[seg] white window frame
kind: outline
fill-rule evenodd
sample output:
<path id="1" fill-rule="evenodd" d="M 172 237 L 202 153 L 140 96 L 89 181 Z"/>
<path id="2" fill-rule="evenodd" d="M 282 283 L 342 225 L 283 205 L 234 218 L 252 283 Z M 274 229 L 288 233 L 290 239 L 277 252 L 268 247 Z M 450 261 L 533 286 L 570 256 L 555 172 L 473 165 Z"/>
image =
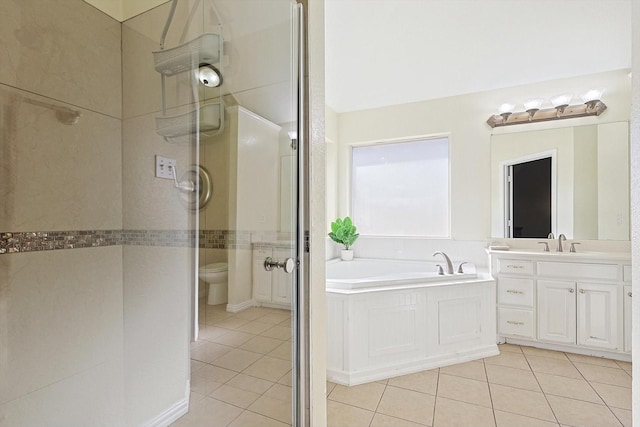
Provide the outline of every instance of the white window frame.
<path id="1" fill-rule="evenodd" d="M 345 175 L 347 211 L 353 218 L 353 182 L 352 178 L 353 170 L 353 149 L 357 147 L 373 146 L 378 145 L 386 145 L 398 143 L 407 143 L 435 139 L 447 139 L 448 147 L 447 153 L 448 157 L 447 161 L 448 175 L 447 180 L 448 184 L 446 201 L 448 208 L 447 229 L 446 236 L 412 235 L 395 235 L 361 234 L 361 236 L 381 238 L 394 238 L 437 239 L 451 239 L 452 219 L 452 206 L 451 199 L 452 177 L 452 138 L 451 133 L 440 133 L 436 134 L 431 134 L 379 140 L 351 143 L 347 143 L 348 151 L 348 158 L 345 167 Z M 353 219 L 357 226 L 357 219 Z"/>

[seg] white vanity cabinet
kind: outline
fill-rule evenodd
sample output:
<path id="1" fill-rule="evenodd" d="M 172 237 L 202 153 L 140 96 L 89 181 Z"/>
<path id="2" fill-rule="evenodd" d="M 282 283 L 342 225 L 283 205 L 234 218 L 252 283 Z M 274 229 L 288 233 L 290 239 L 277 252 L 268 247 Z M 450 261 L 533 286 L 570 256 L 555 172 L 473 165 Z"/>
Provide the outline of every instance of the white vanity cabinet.
<path id="1" fill-rule="evenodd" d="M 569 253 L 545 253 L 506 251 L 489 251 L 490 256 L 491 272 L 497 282 L 497 294 L 498 336 L 504 341 L 587 354 L 624 358 L 624 352 L 630 352 L 630 295 L 630 283 L 625 284 L 625 280 L 630 280 L 629 258 L 625 253 L 619 256 Z"/>
<path id="2" fill-rule="evenodd" d="M 264 261 L 268 257 L 281 261 L 291 256 L 291 248 L 264 246 L 254 246 L 252 254 L 252 267 L 253 299 L 259 305 L 269 306 L 279 308 L 290 308 L 291 300 L 292 275 L 286 273 L 281 269 L 275 269 L 272 271 L 266 271 L 264 267 Z"/>

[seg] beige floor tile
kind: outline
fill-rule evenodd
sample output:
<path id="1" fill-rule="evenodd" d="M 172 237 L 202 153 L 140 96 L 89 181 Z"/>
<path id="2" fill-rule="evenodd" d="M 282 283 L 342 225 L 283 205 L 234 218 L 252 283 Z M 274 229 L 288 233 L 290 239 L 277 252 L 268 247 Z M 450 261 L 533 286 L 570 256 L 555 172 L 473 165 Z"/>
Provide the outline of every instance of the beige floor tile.
<path id="1" fill-rule="evenodd" d="M 223 384 L 222 382 L 218 382 L 207 378 L 194 375 L 191 378 L 190 384 L 191 386 L 191 391 L 199 394 L 205 396 L 207 396 L 215 390 L 221 387 Z"/>
<path id="2" fill-rule="evenodd" d="M 266 380 L 276 382 L 284 375 L 292 369 L 291 362 L 286 361 L 281 359 L 273 358 L 269 356 L 265 356 L 260 359 L 243 371 L 243 373 Z"/>
<path id="3" fill-rule="evenodd" d="M 330 381 L 327 381 L 326 384 L 326 395 L 328 396 L 333 390 L 336 386 L 337 384 Z"/>
<path id="4" fill-rule="evenodd" d="M 524 416 L 496 410 L 495 412 L 494 410 L 496 422 L 497 427 L 556 427 L 559 425 L 557 423 Z"/>
<path id="5" fill-rule="evenodd" d="M 215 324 L 216 326 L 228 329 L 238 330 L 239 328 L 248 324 L 252 322 L 251 320 L 235 317 L 235 316 L 226 319 L 222 321 Z"/>
<path id="6" fill-rule="evenodd" d="M 268 353 L 269 356 L 279 358 L 284 360 L 291 361 L 292 359 L 292 343 L 289 341 L 285 341 L 280 345 L 272 351 Z"/>
<path id="7" fill-rule="evenodd" d="M 514 387 L 534 391 L 541 391 L 537 380 L 531 371 L 488 364 L 486 366 L 488 381 L 490 383 Z"/>
<path id="8" fill-rule="evenodd" d="M 274 382 L 254 377 L 241 373 L 240 373 L 227 382 L 228 385 L 244 390 L 249 391 L 260 394 L 262 394 L 272 387 L 274 384 Z"/>
<path id="9" fill-rule="evenodd" d="M 192 375 L 207 364 L 203 362 L 197 360 L 191 359 L 190 364 L 190 369 Z"/>
<path id="10" fill-rule="evenodd" d="M 495 422 L 492 408 L 482 407 L 454 400 L 439 397 L 436 399 L 434 423 L 434 427 L 495 427 Z"/>
<path id="11" fill-rule="evenodd" d="M 207 365 L 194 374 L 197 376 L 212 380 L 221 383 L 225 383 L 234 377 L 238 373 L 236 372 L 219 367 L 211 365 Z"/>
<path id="12" fill-rule="evenodd" d="M 425 371 L 422 371 L 412 374 L 391 378 L 387 382 L 388 385 L 435 395 L 438 381 L 438 372 L 434 370 L 429 370 Z"/>
<path id="13" fill-rule="evenodd" d="M 284 341 L 262 336 L 256 336 L 243 344 L 238 348 L 245 350 L 250 351 L 255 353 L 266 354 L 272 351 L 283 343 Z"/>
<path id="14" fill-rule="evenodd" d="M 632 408 L 632 396 L 631 389 L 614 385 L 591 382 L 591 385 L 608 406 L 622 409 L 631 410 Z"/>
<path id="15" fill-rule="evenodd" d="M 238 347 L 245 343 L 254 337 L 254 335 L 248 333 L 237 331 L 228 331 L 228 332 L 211 340 L 213 342 L 233 347 Z"/>
<path id="16" fill-rule="evenodd" d="M 363 409 L 333 401 L 327 401 L 327 427 L 369 427 L 372 419 L 373 419 L 374 413 Z"/>
<path id="17" fill-rule="evenodd" d="M 631 377 L 625 370 L 618 368 L 613 368 L 579 363 L 575 363 L 575 365 L 587 381 L 621 386 L 631 388 Z"/>
<path id="18" fill-rule="evenodd" d="M 212 341 L 216 338 L 221 336 L 229 332 L 230 330 L 214 326 L 207 325 L 199 330 L 199 341 L 201 340 Z"/>
<path id="19" fill-rule="evenodd" d="M 632 372 L 632 363 L 623 361 L 616 361 L 619 367 L 626 371 L 627 373 L 631 374 Z"/>
<path id="20" fill-rule="evenodd" d="M 194 405 L 199 401 L 205 398 L 205 396 L 199 393 L 192 391 L 190 393 L 189 401 L 189 405 L 190 409 Z"/>
<path id="21" fill-rule="evenodd" d="M 208 397 L 206 397 L 193 405 L 189 412 L 175 423 L 171 426 L 178 427 L 223 427 L 229 424 L 244 411 L 240 408 Z"/>
<path id="22" fill-rule="evenodd" d="M 567 353 L 568 358 L 573 362 L 603 366 L 614 368 L 620 368 L 620 367 L 615 360 L 605 358 L 569 353 Z"/>
<path id="23" fill-rule="evenodd" d="M 449 375 L 445 374 L 441 374 L 439 378 L 437 396 L 456 400 L 480 406 L 491 408 L 492 405 L 487 382 Z"/>
<path id="24" fill-rule="evenodd" d="M 261 333 L 262 336 L 283 340 L 288 340 L 292 337 L 291 332 L 292 331 L 291 327 L 281 326 L 274 326 Z"/>
<path id="25" fill-rule="evenodd" d="M 260 307 L 251 307 L 251 308 L 241 311 L 235 314 L 235 317 L 250 320 L 255 320 L 269 313 L 267 309 Z"/>
<path id="26" fill-rule="evenodd" d="M 468 378 L 483 381 L 487 381 L 487 378 L 485 370 L 485 366 L 483 362 L 472 361 L 474 362 L 469 362 L 452 365 L 440 368 L 440 373 Z"/>
<path id="27" fill-rule="evenodd" d="M 286 401 L 269 397 L 263 395 L 257 399 L 254 403 L 250 405 L 248 409 L 253 412 L 275 419 L 282 422 L 288 423 L 292 423 L 292 405 L 291 401 Z"/>
<path id="28" fill-rule="evenodd" d="M 226 384 L 212 392 L 209 396 L 216 399 L 245 409 L 260 397 L 260 394 L 230 386 Z"/>
<path id="29" fill-rule="evenodd" d="M 255 319 L 261 322 L 268 323 L 274 325 L 276 325 L 283 322 L 284 321 L 290 320 L 291 317 L 290 314 L 280 313 L 270 313 Z"/>
<path id="30" fill-rule="evenodd" d="M 547 395 L 548 399 L 551 406 L 560 423 L 570 425 L 576 427 L 619 427 L 622 425 L 610 410 L 606 406 L 557 396 Z"/>
<path id="31" fill-rule="evenodd" d="M 500 410 L 517 414 L 533 418 L 537 418 L 555 422 L 556 420 L 543 393 L 541 393 L 494 384 L 490 384 L 490 389 L 493 406 L 496 410 Z"/>
<path id="32" fill-rule="evenodd" d="M 587 401 L 592 403 L 603 404 L 603 402 L 586 380 L 582 379 L 577 379 L 542 373 L 535 373 L 536 376 L 544 393 L 573 399 Z"/>
<path id="33" fill-rule="evenodd" d="M 484 359 L 485 364 L 489 364 L 509 367 L 528 370 L 530 369 L 526 359 L 524 355 L 517 353 L 505 351 L 499 355 L 487 358 Z"/>
<path id="34" fill-rule="evenodd" d="M 376 413 L 373 418 L 370 427 L 422 427 L 427 425 L 425 424 L 419 424 L 397 418 L 378 413 Z"/>
<path id="35" fill-rule="evenodd" d="M 282 376 L 277 382 L 279 384 L 290 386 L 292 386 L 292 371 L 289 371 L 289 372 Z"/>
<path id="36" fill-rule="evenodd" d="M 235 328 L 235 330 L 249 333 L 253 334 L 258 335 L 274 326 L 270 324 L 257 321 L 251 321 L 239 327 Z"/>
<path id="37" fill-rule="evenodd" d="M 432 421 L 435 401 L 435 396 L 428 394 L 418 392 L 387 385 L 377 410 L 377 412 L 394 417 L 422 424 L 431 425 Z"/>
<path id="38" fill-rule="evenodd" d="M 498 347 L 500 352 L 506 351 L 509 352 L 522 353 L 521 346 L 513 344 L 505 343 L 503 344 L 499 344 Z"/>
<path id="39" fill-rule="evenodd" d="M 233 350 L 233 347 L 228 346 L 216 343 L 206 342 L 200 346 L 196 349 L 191 352 L 191 358 L 202 362 L 209 363 L 218 358 Z"/>
<path id="40" fill-rule="evenodd" d="M 228 427 L 283 427 L 290 426 L 290 424 L 281 422 L 271 418 L 249 411 L 244 411 L 241 415 L 232 422 Z"/>
<path id="41" fill-rule="evenodd" d="M 544 357 L 552 358 L 562 360 L 568 360 L 567 356 L 562 352 L 526 346 L 522 346 L 522 352 L 526 355 L 530 355 Z"/>
<path id="42" fill-rule="evenodd" d="M 531 355 L 527 355 L 526 357 L 532 369 L 535 373 L 543 373 L 568 377 L 580 379 L 583 377 L 569 360 L 561 360 L 547 357 L 543 357 Z"/>
<path id="43" fill-rule="evenodd" d="M 239 324 L 240 322 L 236 321 L 236 319 L 232 313 L 220 312 L 215 313 L 206 313 L 205 318 L 205 323 L 208 325 L 214 325 L 225 328 L 230 329 L 230 326 Z M 224 322 L 231 321 L 228 323 Z M 248 320 L 242 319 L 246 321 Z"/>
<path id="44" fill-rule="evenodd" d="M 611 410 L 618 419 L 622 424 L 625 427 L 632 427 L 632 411 L 618 408 L 610 408 Z"/>
<path id="45" fill-rule="evenodd" d="M 274 384 L 269 390 L 264 393 L 264 395 L 275 399 L 283 400 L 288 401 L 292 401 L 292 387 L 288 386 L 285 386 L 281 384 Z"/>
<path id="46" fill-rule="evenodd" d="M 350 387 L 341 385 L 336 385 L 332 392 L 328 397 L 328 399 L 375 412 L 386 386 L 375 382 L 373 382 L 364 384 Z"/>
<path id="47" fill-rule="evenodd" d="M 264 356 L 260 354 L 238 349 L 235 349 L 231 351 L 211 362 L 213 365 L 238 372 L 241 372 L 255 362 Z"/>

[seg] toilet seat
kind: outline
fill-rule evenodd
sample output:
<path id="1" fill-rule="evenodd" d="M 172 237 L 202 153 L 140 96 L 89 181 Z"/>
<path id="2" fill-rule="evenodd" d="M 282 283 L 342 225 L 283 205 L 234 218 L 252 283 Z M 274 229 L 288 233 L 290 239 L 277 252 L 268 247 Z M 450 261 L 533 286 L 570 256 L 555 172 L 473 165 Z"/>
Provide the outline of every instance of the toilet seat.
<path id="1" fill-rule="evenodd" d="M 204 266 L 199 269 L 201 272 L 214 273 L 220 272 L 224 272 L 228 270 L 228 266 L 227 263 L 222 262 L 220 263 L 214 263 L 208 264 Z"/>

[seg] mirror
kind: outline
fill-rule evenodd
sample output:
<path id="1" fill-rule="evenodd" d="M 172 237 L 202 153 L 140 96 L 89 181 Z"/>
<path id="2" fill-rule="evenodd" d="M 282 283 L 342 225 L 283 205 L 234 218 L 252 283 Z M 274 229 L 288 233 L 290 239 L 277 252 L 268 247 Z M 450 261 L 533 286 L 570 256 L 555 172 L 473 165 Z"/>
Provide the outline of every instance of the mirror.
<path id="1" fill-rule="evenodd" d="M 551 231 L 556 235 L 563 233 L 569 239 L 598 240 L 630 240 L 629 167 L 629 122 L 614 122 L 601 124 L 511 133 L 494 134 L 491 138 L 492 237 L 546 237 L 542 236 L 528 236 L 522 232 L 522 225 L 508 222 L 513 213 L 511 206 L 517 194 L 510 195 L 511 184 L 508 178 L 509 166 L 525 163 L 534 159 L 551 157 Z M 537 207 L 530 201 L 532 210 Z"/>

